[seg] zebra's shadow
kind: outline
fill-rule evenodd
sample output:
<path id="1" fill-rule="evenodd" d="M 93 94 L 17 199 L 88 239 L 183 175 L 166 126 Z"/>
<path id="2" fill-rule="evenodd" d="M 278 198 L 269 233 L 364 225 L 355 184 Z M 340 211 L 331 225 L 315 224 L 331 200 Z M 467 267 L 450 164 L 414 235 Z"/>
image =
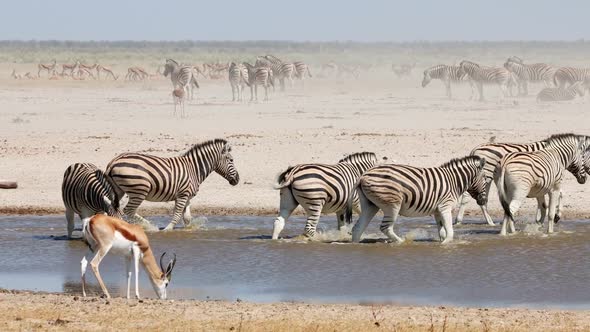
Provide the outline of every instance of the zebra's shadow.
<path id="1" fill-rule="evenodd" d="M 35 240 L 44 240 L 63 241 L 82 241 L 82 237 L 74 237 L 70 238 L 66 235 L 57 236 L 55 235 L 34 235 L 33 238 Z"/>

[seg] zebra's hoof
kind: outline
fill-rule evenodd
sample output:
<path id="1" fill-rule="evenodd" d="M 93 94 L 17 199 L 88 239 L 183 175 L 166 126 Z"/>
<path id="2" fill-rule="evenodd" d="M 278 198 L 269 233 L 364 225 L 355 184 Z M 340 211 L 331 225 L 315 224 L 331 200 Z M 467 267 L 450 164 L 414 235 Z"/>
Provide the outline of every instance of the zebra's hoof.
<path id="1" fill-rule="evenodd" d="M 293 240 L 298 241 L 311 241 L 311 238 L 308 236 L 304 234 L 300 234 L 302 235 L 299 235 L 293 238 Z"/>

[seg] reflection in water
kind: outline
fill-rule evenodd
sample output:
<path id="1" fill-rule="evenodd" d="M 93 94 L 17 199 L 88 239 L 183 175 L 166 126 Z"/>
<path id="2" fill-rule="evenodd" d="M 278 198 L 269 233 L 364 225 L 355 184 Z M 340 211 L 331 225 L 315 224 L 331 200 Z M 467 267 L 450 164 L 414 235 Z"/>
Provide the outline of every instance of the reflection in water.
<path id="1" fill-rule="evenodd" d="M 151 234 L 150 240 L 156 255 L 164 251 L 178 253 L 178 263 L 168 293 L 171 298 L 222 299 L 233 300 L 237 298 L 254 301 L 361 302 L 380 302 L 410 304 L 449 304 L 479 306 L 510 306 L 590 308 L 590 225 L 583 222 L 563 222 L 558 225 L 560 233 L 550 236 L 536 232 L 535 226 L 527 226 L 526 231 L 503 239 L 498 236 L 498 229 L 482 224 L 468 224 L 457 228 L 457 242 L 443 247 L 437 242 L 436 228 L 430 218 L 404 219 L 395 226 L 409 240 L 402 244 L 388 244 L 378 230 L 378 221 L 370 225 L 365 243 L 357 244 L 348 243 L 349 233 L 333 230 L 336 220 L 324 218 L 321 242 L 307 243 L 293 239 L 303 229 L 304 219 L 295 218 L 287 223 L 286 240 L 270 241 L 273 217 L 210 217 L 207 223 L 201 224 L 198 229 Z M 59 216 L 43 217 L 20 216 L 16 217 L 0 217 L 0 265 L 0 287 L 18 289 L 44 290 L 80 294 L 80 259 L 89 250 L 82 241 L 64 241 L 65 219 Z M 124 295 L 126 289 L 125 266 L 122 257 L 107 256 L 101 265 L 101 273 L 112 294 Z M 156 297 L 143 270 L 140 277 L 141 296 Z M 93 287 L 91 293 L 102 294 L 90 270 L 87 278 Z M 162 227 L 168 218 L 153 218 Z"/>

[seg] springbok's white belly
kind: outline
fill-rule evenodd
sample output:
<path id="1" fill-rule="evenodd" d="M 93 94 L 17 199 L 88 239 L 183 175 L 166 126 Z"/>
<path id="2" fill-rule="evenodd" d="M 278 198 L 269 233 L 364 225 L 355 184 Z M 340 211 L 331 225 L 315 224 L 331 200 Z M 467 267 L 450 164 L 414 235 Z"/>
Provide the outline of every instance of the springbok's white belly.
<path id="1" fill-rule="evenodd" d="M 115 231 L 113 240 L 112 245 L 111 252 L 118 255 L 122 255 L 127 256 L 132 254 L 132 247 L 137 244 L 136 243 L 136 242 L 126 239 L 120 232 L 116 231 Z"/>

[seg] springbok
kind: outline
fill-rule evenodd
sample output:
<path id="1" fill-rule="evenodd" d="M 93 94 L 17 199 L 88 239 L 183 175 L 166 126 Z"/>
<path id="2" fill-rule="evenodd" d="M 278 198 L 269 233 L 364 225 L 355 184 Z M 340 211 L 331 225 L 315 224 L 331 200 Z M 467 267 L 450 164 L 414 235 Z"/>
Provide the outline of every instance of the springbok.
<path id="1" fill-rule="evenodd" d="M 133 260 L 135 273 L 135 292 L 136 298 L 140 298 L 138 287 L 138 273 L 140 260 L 147 273 L 154 289 L 160 299 L 167 299 L 166 289 L 171 279 L 172 271 L 176 262 L 176 254 L 164 270 L 162 262 L 166 253 L 162 254 L 160 258 L 160 266 L 158 267 L 147 237 L 141 226 L 129 224 L 122 220 L 102 214 L 96 214 L 83 227 L 83 239 L 88 245 L 91 251 L 96 253 L 90 264 L 100 286 L 107 298 L 111 297 L 102 279 L 98 268 L 101 261 L 108 253 L 112 249 L 115 254 L 123 255 L 126 259 L 127 275 L 127 298 L 130 298 L 131 273 L 131 264 Z M 85 255 L 81 262 L 82 295 L 86 297 L 85 284 L 85 274 L 88 263 Z"/>

